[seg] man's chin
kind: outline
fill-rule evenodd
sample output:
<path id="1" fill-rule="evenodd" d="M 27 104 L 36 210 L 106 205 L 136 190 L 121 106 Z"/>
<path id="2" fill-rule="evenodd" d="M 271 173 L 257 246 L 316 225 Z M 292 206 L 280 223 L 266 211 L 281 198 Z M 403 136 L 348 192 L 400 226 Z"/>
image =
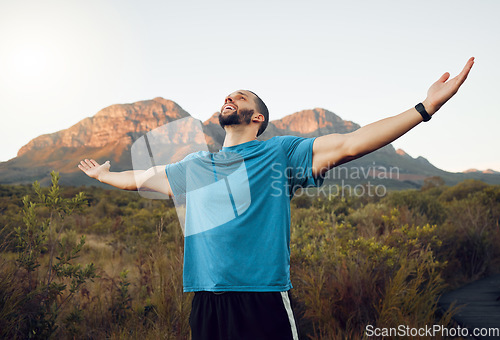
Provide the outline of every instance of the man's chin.
<path id="1" fill-rule="evenodd" d="M 227 114 L 222 114 L 222 112 L 219 116 L 219 123 L 222 128 L 223 128 L 226 126 L 233 125 L 237 125 L 241 124 L 241 121 L 237 115 Z"/>
<path id="2" fill-rule="evenodd" d="M 229 113 L 223 113 L 219 114 L 219 123 L 222 128 L 224 128 L 224 126 L 235 125 L 240 125 L 244 123 L 249 124 L 250 122 L 251 115 L 253 114 L 253 110 L 240 110 L 239 112 L 237 111 L 233 111 Z"/>

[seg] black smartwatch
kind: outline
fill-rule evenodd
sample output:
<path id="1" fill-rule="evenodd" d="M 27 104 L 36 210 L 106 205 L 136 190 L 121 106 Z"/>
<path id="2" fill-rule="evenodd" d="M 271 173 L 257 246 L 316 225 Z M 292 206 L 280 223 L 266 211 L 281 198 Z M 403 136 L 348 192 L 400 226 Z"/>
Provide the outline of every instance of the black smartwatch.
<path id="1" fill-rule="evenodd" d="M 431 117 L 425 109 L 424 105 L 422 103 L 418 103 L 415 107 L 415 109 L 419 112 L 422 117 L 424 122 L 430 121 Z"/>

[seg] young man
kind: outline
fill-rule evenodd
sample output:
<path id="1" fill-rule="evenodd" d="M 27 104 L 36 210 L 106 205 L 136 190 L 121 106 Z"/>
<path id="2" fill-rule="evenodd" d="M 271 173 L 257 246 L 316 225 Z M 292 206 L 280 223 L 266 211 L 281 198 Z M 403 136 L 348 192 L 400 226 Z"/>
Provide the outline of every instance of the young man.
<path id="1" fill-rule="evenodd" d="M 454 95 L 465 80 L 474 62 L 471 57 L 458 77 L 448 80 L 450 75 L 446 73 L 429 88 L 427 98 L 416 106 L 398 115 L 381 120 L 347 134 L 333 134 L 312 138 L 281 136 L 262 142 L 255 139 L 264 131 L 269 119 L 267 108 L 260 98 L 252 92 L 244 90 L 237 91 L 227 96 L 218 119 L 226 134 L 222 150 L 217 153 L 200 152 L 189 155 L 180 162 L 141 171 L 110 172 L 109 161 L 101 165 L 95 161 L 86 159 L 78 167 L 91 177 L 119 188 L 130 190 L 145 188 L 152 189 L 186 201 L 184 276 L 184 291 L 195 291 L 190 320 L 193 339 L 297 339 L 298 335 L 288 295 L 291 286 L 289 269 L 290 253 L 290 200 L 296 188 L 321 185 L 323 175 L 331 168 L 358 158 L 390 143 L 423 121 L 427 121 L 445 103 Z"/>

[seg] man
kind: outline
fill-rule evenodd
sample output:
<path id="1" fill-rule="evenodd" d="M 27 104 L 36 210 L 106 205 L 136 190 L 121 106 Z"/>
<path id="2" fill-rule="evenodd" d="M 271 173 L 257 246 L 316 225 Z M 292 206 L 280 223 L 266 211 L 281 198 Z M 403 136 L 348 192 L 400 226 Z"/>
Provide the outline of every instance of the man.
<path id="1" fill-rule="evenodd" d="M 471 57 L 458 77 L 448 80 L 450 74 L 446 73 L 429 88 L 427 98 L 416 106 L 398 115 L 375 122 L 348 134 L 332 134 L 314 138 L 302 138 L 282 135 L 263 142 L 255 140 L 264 130 L 269 119 L 266 106 L 255 93 L 244 90 L 236 91 L 226 97 L 218 120 L 226 133 L 222 150 L 217 153 L 201 152 L 189 155 L 180 162 L 141 171 L 110 172 L 109 161 L 101 165 L 93 160 L 82 161 L 78 167 L 91 177 L 119 188 L 130 190 L 146 188 L 155 190 L 177 198 L 186 198 L 186 214 L 184 274 L 184 291 L 195 291 L 190 319 L 193 339 L 298 339 L 295 321 L 290 306 L 288 291 L 291 287 L 289 268 L 290 252 L 290 200 L 296 188 L 321 185 L 323 175 L 331 168 L 358 158 L 390 143 L 423 121 L 428 121 L 433 114 L 456 93 L 465 80 L 474 62 Z"/>

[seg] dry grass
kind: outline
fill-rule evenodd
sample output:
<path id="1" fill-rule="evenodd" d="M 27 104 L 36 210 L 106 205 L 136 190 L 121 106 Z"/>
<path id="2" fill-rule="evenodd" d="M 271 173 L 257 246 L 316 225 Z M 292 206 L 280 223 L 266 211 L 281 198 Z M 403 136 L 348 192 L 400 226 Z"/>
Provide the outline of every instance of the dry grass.
<path id="1" fill-rule="evenodd" d="M 488 188 L 483 195 L 464 196 L 461 200 L 449 200 L 444 190 L 442 206 L 436 210 L 434 206 L 437 198 L 417 191 L 396 195 L 390 200 L 360 202 L 355 200 L 325 199 L 300 202 L 300 207 L 292 205 L 291 258 L 294 308 L 299 316 L 299 329 L 303 339 L 365 339 L 365 326 L 392 327 L 403 324 L 412 327 L 440 324 L 447 327 L 456 308 L 440 314 L 435 303 L 449 283 L 456 285 L 498 270 L 500 230 L 500 190 Z M 83 214 L 65 220 L 65 226 L 60 236 L 68 247 L 76 243 L 82 233 L 87 236 L 85 245 L 75 263 L 94 263 L 98 270 L 99 278 L 87 283 L 61 311 L 57 320 L 58 329 L 52 338 L 121 339 L 190 339 L 188 320 L 192 295 L 182 292 L 183 240 L 174 209 L 160 202 L 143 202 L 135 198 L 129 200 L 120 193 L 106 193 L 106 202 L 96 194 L 94 205 Z M 5 237 L 0 243 L 0 338 L 26 338 L 16 332 L 16 324 L 23 323 L 23 315 L 18 312 L 26 301 L 26 274 L 18 268 L 10 237 Z M 35 279 L 43 280 L 48 271 L 48 253 L 39 257 L 40 267 Z M 448 217 L 441 225 L 428 224 L 429 220 L 443 220 L 443 208 L 460 218 Z M 478 263 L 478 254 L 484 254 L 485 261 Z M 4 227 L 0 235 L 9 235 Z"/>

